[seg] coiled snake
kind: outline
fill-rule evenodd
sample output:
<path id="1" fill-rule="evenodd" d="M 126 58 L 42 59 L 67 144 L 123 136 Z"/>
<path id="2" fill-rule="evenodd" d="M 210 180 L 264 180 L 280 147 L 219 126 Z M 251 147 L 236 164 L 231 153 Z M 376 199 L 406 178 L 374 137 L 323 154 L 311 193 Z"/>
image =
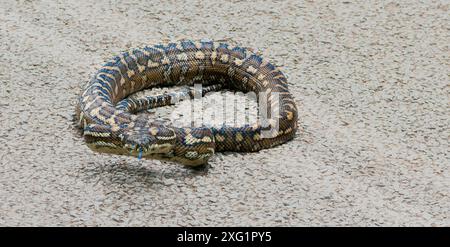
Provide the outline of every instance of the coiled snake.
<path id="1" fill-rule="evenodd" d="M 215 152 L 226 151 L 252 152 L 284 143 L 293 138 L 296 131 L 298 114 L 294 100 L 289 92 L 286 79 L 282 72 L 272 64 L 248 48 L 234 47 L 226 43 L 202 40 L 198 41 L 185 40 L 176 42 L 132 49 L 117 56 L 103 65 L 89 82 L 79 99 L 76 113 L 79 126 L 83 131 L 85 142 L 94 151 L 173 161 L 193 166 L 206 163 Z M 203 93 L 224 88 L 245 92 L 253 92 L 260 97 L 257 103 L 261 104 L 261 98 L 270 109 L 278 108 L 278 114 L 269 121 L 259 121 L 255 124 L 238 127 L 223 126 L 219 127 L 174 127 L 170 123 L 154 121 L 144 114 L 135 114 L 137 111 L 170 104 L 174 98 L 194 94 L 190 90 L 137 100 L 126 97 L 143 89 L 159 86 L 191 85 L 195 83 L 203 83 Z"/>

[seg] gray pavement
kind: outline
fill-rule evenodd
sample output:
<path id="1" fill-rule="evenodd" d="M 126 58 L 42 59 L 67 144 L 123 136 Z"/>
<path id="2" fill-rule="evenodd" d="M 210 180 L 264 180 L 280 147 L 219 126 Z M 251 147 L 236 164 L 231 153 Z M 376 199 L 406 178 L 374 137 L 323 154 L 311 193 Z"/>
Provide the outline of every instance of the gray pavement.
<path id="1" fill-rule="evenodd" d="M 318 226 L 450 226 L 449 126 L 450 8 L 448 1 L 331 1 L 118 1 L 22 1 L 0 0 L 0 225 L 7 226 Z M 275 148 L 248 154 L 227 153 L 216 155 L 205 169 L 189 169 L 172 163 L 93 153 L 76 134 L 71 123 L 76 98 L 82 87 L 99 66 L 114 53 L 131 47 L 182 38 L 202 38 L 221 39 L 259 48 L 267 58 L 279 65 L 288 77 L 290 87 L 299 107 L 301 129 L 293 141 Z"/>

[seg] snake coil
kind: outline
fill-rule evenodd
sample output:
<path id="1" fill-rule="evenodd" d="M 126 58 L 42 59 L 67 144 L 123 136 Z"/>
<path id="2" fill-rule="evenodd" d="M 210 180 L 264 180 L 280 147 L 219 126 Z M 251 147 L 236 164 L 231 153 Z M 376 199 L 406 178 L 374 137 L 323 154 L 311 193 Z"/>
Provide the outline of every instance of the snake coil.
<path id="1" fill-rule="evenodd" d="M 77 119 L 88 146 L 94 151 L 174 161 L 193 166 L 203 164 L 216 152 L 225 151 L 251 152 L 281 144 L 293 138 L 297 129 L 297 108 L 288 88 L 286 78 L 278 68 L 249 49 L 221 42 L 184 40 L 177 42 L 136 48 L 120 54 L 104 64 L 88 83 L 80 97 L 77 107 Z M 268 121 L 259 121 L 255 124 L 238 127 L 223 126 L 219 128 L 209 127 L 190 127 L 180 128 L 172 126 L 166 122 L 157 122 L 142 114 L 134 114 L 139 110 L 167 105 L 176 97 L 193 94 L 189 90 L 172 94 L 167 94 L 138 100 L 126 97 L 138 91 L 158 86 L 167 86 L 192 85 L 196 83 L 202 83 L 205 92 L 225 88 L 245 92 L 253 92 L 265 101 L 269 109 L 277 109 L 277 117 Z"/>

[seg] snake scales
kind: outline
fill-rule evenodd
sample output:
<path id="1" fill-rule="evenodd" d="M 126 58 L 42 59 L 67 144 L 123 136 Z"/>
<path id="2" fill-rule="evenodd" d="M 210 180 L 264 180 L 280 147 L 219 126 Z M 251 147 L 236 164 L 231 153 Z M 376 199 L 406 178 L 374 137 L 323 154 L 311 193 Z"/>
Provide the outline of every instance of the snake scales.
<path id="1" fill-rule="evenodd" d="M 132 49 L 117 56 L 105 63 L 90 80 L 79 99 L 76 114 L 79 126 L 83 131 L 85 141 L 89 147 L 95 151 L 164 160 L 170 160 L 193 166 L 203 164 L 216 152 L 225 151 L 233 151 L 250 152 L 272 147 L 292 139 L 297 129 L 297 108 L 288 88 L 286 79 L 282 72 L 269 62 L 247 48 L 239 47 L 220 42 L 183 40 L 177 42 Z M 144 89 L 160 86 L 192 85 L 196 83 L 203 83 L 203 93 L 224 88 L 245 92 L 255 92 L 257 96 L 264 95 L 268 107 L 278 108 L 278 125 L 276 130 L 264 135 L 263 132 L 274 127 L 273 121 L 259 121 L 255 124 L 238 127 L 223 126 L 219 128 L 213 127 L 174 127 L 170 123 L 154 121 L 144 114 L 134 114 L 139 110 L 167 105 L 177 96 L 192 95 L 192 91 L 187 91 L 136 100 L 127 97 L 131 94 Z"/>

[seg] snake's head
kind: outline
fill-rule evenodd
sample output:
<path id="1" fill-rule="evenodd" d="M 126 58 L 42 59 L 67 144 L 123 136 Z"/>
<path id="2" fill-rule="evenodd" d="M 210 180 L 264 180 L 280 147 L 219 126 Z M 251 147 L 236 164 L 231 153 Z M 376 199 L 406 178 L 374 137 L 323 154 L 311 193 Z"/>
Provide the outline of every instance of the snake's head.
<path id="1" fill-rule="evenodd" d="M 158 158 L 158 156 L 163 156 L 171 152 L 174 146 L 176 139 L 176 134 L 172 129 L 159 125 L 147 127 L 136 127 L 132 128 L 128 127 L 115 131 L 112 130 L 109 126 L 93 124 L 90 124 L 84 128 L 84 137 L 89 147 L 93 150 L 98 152 L 119 154 L 135 156 L 139 158 L 143 157 L 154 158 Z"/>
<path id="2" fill-rule="evenodd" d="M 155 158 L 155 156 L 169 153 L 173 149 L 176 139 L 176 135 L 173 129 L 162 126 L 155 125 L 155 126 L 146 127 L 140 128 L 131 128 L 127 129 L 119 136 L 123 143 L 123 147 L 128 151 L 130 155 L 136 156 L 140 158 L 143 157 Z"/>

